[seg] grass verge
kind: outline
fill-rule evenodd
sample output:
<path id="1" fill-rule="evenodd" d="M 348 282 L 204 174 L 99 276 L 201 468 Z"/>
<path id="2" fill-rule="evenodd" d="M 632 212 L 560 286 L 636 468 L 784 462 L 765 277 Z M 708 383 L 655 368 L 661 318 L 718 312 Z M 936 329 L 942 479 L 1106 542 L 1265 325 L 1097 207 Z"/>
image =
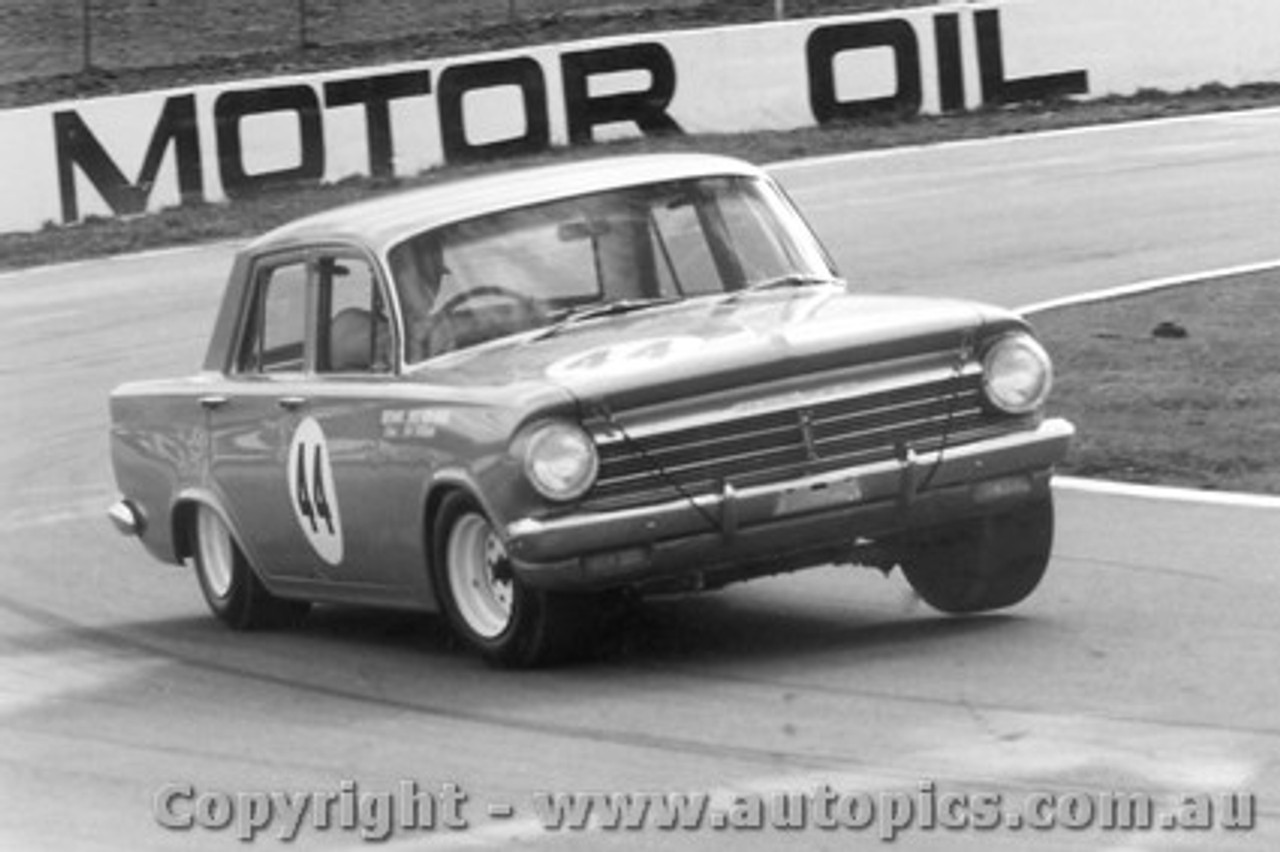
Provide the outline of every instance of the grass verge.
<path id="1" fill-rule="evenodd" d="M 1270 320 L 1280 308 L 1280 270 L 1195 283 L 1099 303 L 1048 310 L 1031 318 L 1054 359 L 1057 375 L 1051 411 L 1074 421 L 1080 433 L 1063 473 L 1139 483 L 1173 485 L 1204 489 L 1280 494 L 1280 352 Z"/>

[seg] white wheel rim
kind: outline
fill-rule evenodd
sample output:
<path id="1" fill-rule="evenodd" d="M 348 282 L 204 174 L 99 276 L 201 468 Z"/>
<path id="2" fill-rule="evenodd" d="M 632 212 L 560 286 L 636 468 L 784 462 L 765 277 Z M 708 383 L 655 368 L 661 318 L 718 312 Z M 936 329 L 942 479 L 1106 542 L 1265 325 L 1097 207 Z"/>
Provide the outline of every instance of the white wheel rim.
<path id="1" fill-rule="evenodd" d="M 469 628 L 482 638 L 492 639 L 502 634 L 511 622 L 514 589 L 511 579 L 497 576 L 500 566 L 508 560 L 505 548 L 487 520 L 475 513 L 468 513 L 458 520 L 451 530 L 446 554 L 449 585 L 458 612 Z"/>
<path id="2" fill-rule="evenodd" d="M 225 598 L 230 594 L 233 578 L 233 544 L 228 530 L 218 514 L 207 506 L 201 506 L 198 512 L 197 525 L 200 570 L 211 593 L 218 598 Z"/>

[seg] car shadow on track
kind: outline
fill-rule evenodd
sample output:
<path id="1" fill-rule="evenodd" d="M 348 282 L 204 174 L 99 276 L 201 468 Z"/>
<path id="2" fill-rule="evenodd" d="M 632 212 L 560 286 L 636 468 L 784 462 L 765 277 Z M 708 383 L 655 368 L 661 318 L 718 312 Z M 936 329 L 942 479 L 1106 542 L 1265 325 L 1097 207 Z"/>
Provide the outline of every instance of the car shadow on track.
<path id="1" fill-rule="evenodd" d="M 558 669 L 644 668 L 682 662 L 708 664 L 840 656 L 847 665 L 933 654 L 939 644 L 952 648 L 964 643 L 1008 642 L 1039 623 L 1014 611 L 959 617 L 943 615 L 903 595 L 893 601 L 819 600 L 763 594 L 755 589 L 737 588 L 718 592 L 648 598 L 612 606 L 582 653 Z M 302 623 L 287 629 L 235 634 L 206 616 L 122 626 L 124 636 L 146 637 L 151 647 L 177 646 L 200 656 L 210 655 L 222 660 L 248 655 L 299 659 L 311 657 L 394 668 L 402 664 L 437 667 L 445 671 L 461 668 L 483 668 L 478 657 L 452 634 L 443 616 L 362 607 L 317 606 Z"/>
<path id="2" fill-rule="evenodd" d="M 676 663 L 729 664 L 771 660 L 838 657 L 847 665 L 933 654 L 937 645 L 1007 643 L 1042 623 L 1014 612 L 954 618 L 936 613 L 909 595 L 872 586 L 834 594 L 827 581 L 798 583 L 784 577 L 714 592 L 649 598 L 615 606 L 571 669 L 645 668 Z M 22 654 L 92 649 L 131 656 L 165 657 L 227 671 L 271 671 L 287 677 L 291 668 L 321 672 L 327 664 L 380 669 L 385 676 L 406 665 L 419 672 L 424 663 L 443 674 L 456 669 L 483 669 L 478 659 L 452 635 L 442 616 L 362 607 L 317 606 L 301 624 L 276 631 L 232 632 L 199 610 L 165 619 L 88 626 L 65 617 L 14 603 L 21 615 L 45 627 L 20 643 Z"/>
<path id="3" fill-rule="evenodd" d="M 928 653 L 928 646 L 1017 628 L 1021 619 L 1006 613 L 954 618 L 924 610 L 904 615 L 887 615 L 869 610 L 840 618 L 823 611 L 802 612 L 792 608 L 781 609 L 737 599 L 701 596 L 697 597 L 645 601 L 628 613 L 625 621 L 609 631 L 601 660 L 642 663 L 684 659 L 705 662 L 836 654 L 848 655 L 850 661 Z"/>
<path id="4" fill-rule="evenodd" d="M 991 642 L 993 633 L 1002 644 L 1039 623 L 1022 615 L 1017 610 L 956 618 L 938 613 L 901 588 L 876 588 L 877 578 L 869 578 L 864 596 L 843 588 L 834 596 L 825 581 L 798 583 L 784 577 L 709 593 L 657 597 L 611 605 L 602 625 L 591 636 L 591 644 L 568 667 L 572 669 L 650 667 L 676 662 L 735 663 L 757 660 L 842 656 L 848 664 L 936 653 L 936 646 Z M 442 617 L 340 607 L 318 607 L 296 631 L 301 636 L 342 647 L 348 652 L 392 653 L 410 650 L 430 656 L 440 665 L 479 661 L 451 635 Z"/>
<path id="5" fill-rule="evenodd" d="M 957 618 L 936 613 L 897 587 L 882 585 L 877 578 L 860 578 L 851 589 L 829 576 L 776 578 L 703 594 L 664 596 L 614 606 L 579 658 L 567 668 L 575 670 L 660 668 L 675 664 L 730 665 L 772 661 L 835 660 L 850 667 L 936 654 L 938 645 L 951 650 L 966 643 L 1008 642 L 1038 628 L 1043 619 L 1021 617 L 1017 611 Z M 383 678 L 426 666 L 438 674 L 484 669 L 477 656 L 456 640 L 440 615 L 347 606 L 318 606 L 296 627 L 238 634 L 193 607 L 190 615 L 93 626 L 19 605 L 22 615 L 47 628 L 25 639 L 21 651 L 57 654 L 61 650 L 103 650 L 119 655 L 167 658 L 231 673 L 269 673 L 290 679 L 294 673 L 323 677 L 326 667 L 377 670 Z"/>

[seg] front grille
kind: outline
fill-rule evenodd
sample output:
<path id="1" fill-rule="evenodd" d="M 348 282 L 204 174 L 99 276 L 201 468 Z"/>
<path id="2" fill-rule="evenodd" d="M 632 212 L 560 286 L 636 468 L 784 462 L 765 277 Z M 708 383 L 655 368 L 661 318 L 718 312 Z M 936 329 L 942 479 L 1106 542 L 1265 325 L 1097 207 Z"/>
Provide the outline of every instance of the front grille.
<path id="1" fill-rule="evenodd" d="M 991 437 L 1019 428 L 1022 420 L 993 412 L 983 404 L 980 373 L 974 370 L 893 388 L 668 429 L 647 427 L 638 435 L 625 434 L 613 424 L 601 425 L 595 434 L 601 461 L 599 478 L 587 501 L 592 509 L 618 508 L 722 489 L 726 481 L 742 488 L 892 459 L 904 444 L 921 453 Z"/>

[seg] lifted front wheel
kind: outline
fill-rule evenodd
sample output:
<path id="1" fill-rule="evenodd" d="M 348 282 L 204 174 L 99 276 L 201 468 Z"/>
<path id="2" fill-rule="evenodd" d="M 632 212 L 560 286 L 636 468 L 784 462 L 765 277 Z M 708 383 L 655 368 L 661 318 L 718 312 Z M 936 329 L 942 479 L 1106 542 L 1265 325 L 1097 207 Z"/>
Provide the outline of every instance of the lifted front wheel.
<path id="1" fill-rule="evenodd" d="M 948 613 L 974 613 L 1012 606 L 1028 597 L 1041 581 L 1048 564 L 1052 547 L 1054 520 L 1053 499 L 1046 497 L 1009 512 L 952 525 L 926 534 L 918 541 L 908 540 L 900 551 L 903 573 L 920 597 L 935 608 Z"/>

